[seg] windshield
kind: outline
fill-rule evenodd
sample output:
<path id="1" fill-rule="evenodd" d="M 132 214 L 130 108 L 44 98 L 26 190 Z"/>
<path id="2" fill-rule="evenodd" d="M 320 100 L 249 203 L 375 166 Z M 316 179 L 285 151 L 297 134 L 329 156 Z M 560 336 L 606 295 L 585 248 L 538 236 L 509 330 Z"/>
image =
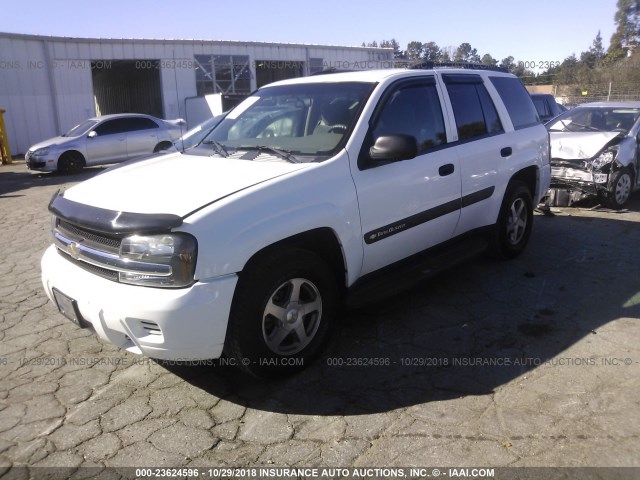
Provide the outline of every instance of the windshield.
<path id="1" fill-rule="evenodd" d="M 562 132 L 620 132 L 626 134 L 628 133 L 640 116 L 640 108 L 608 107 L 577 107 L 558 116 L 549 126 L 549 131 Z"/>
<path id="2" fill-rule="evenodd" d="M 337 83 L 310 83 L 269 87 L 263 88 L 237 106 L 204 140 L 204 144 L 215 142 L 227 149 L 241 150 L 247 148 L 277 149 L 298 156 L 329 156 L 346 141 L 346 134 L 356 122 L 359 113 L 374 85 L 370 83 L 349 82 Z"/>
<path id="3" fill-rule="evenodd" d="M 95 120 L 87 120 L 74 127 L 61 136 L 66 137 L 77 137 L 89 132 L 95 125 L 99 122 Z"/>
<path id="4" fill-rule="evenodd" d="M 196 145 L 224 118 L 225 114 L 222 114 L 211 118 L 201 123 L 183 135 L 180 139 L 175 142 L 176 147 L 180 150 L 190 148 Z"/>

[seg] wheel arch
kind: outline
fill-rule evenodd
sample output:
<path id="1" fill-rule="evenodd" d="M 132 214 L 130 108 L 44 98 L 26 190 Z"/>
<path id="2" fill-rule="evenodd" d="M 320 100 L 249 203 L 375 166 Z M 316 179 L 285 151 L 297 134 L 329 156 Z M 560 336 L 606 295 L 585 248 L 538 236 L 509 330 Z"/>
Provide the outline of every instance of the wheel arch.
<path id="1" fill-rule="evenodd" d="M 64 150 L 58 157 L 57 161 L 58 161 L 64 156 L 68 154 L 75 154 L 79 155 L 82 160 L 83 164 L 83 166 L 86 166 L 86 158 L 84 154 L 80 151 L 76 149 L 67 149 L 69 150 Z"/>
<path id="2" fill-rule="evenodd" d="M 347 265 L 343 248 L 334 230 L 328 227 L 320 227 L 293 235 L 266 246 L 252 255 L 245 264 L 243 271 L 253 263 L 258 261 L 265 256 L 278 249 L 290 247 L 303 249 L 314 253 L 324 260 L 335 275 L 336 282 L 340 289 L 345 290 L 347 279 Z M 242 277 L 242 271 L 238 274 Z"/>
<path id="3" fill-rule="evenodd" d="M 513 183 L 515 181 L 520 181 L 526 185 L 530 192 L 532 198 L 535 203 L 538 195 L 539 175 L 539 170 L 536 166 L 532 165 L 524 168 L 514 173 L 510 179 L 509 184 Z"/>

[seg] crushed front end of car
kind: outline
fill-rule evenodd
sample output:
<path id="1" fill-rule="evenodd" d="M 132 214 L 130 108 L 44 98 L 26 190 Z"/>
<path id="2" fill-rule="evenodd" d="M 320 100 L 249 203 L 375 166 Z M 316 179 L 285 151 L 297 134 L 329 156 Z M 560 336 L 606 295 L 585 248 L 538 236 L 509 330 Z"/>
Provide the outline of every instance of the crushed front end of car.
<path id="1" fill-rule="evenodd" d="M 623 144 L 626 139 L 623 135 L 607 133 L 580 134 L 580 145 L 568 145 L 573 143 L 572 138 L 564 138 L 568 134 L 551 134 L 552 141 L 551 176 L 551 188 L 549 196 L 549 202 L 551 206 L 569 206 L 588 197 L 606 198 L 615 186 L 611 184 L 615 177 L 615 172 L 628 166 L 630 160 L 634 158 L 635 152 L 627 152 L 628 148 Z M 590 152 L 598 149 L 595 155 L 587 156 Z"/>

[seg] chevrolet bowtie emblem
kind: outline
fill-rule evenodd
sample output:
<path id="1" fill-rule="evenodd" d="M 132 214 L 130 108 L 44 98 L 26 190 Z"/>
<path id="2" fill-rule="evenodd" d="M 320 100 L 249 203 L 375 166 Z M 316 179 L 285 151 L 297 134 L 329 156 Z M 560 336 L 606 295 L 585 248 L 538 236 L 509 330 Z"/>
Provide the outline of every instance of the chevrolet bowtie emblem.
<path id="1" fill-rule="evenodd" d="M 80 256 L 80 244 L 76 242 L 68 244 L 66 249 L 69 254 L 72 257 L 77 260 Z"/>

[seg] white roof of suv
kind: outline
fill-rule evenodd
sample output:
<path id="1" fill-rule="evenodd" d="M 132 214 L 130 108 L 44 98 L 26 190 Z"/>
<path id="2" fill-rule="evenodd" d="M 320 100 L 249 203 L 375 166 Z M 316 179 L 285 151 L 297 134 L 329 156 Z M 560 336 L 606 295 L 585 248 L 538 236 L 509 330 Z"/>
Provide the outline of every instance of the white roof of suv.
<path id="1" fill-rule="evenodd" d="M 468 74 L 489 73 L 493 76 L 507 76 L 512 77 L 512 74 L 492 70 L 451 68 L 438 68 L 436 69 L 390 69 L 332 73 L 321 75 L 315 75 L 279 81 L 267 85 L 264 87 L 279 85 L 310 83 L 360 82 L 378 82 L 391 77 L 406 77 L 423 75 L 426 73 L 445 73 Z"/>

